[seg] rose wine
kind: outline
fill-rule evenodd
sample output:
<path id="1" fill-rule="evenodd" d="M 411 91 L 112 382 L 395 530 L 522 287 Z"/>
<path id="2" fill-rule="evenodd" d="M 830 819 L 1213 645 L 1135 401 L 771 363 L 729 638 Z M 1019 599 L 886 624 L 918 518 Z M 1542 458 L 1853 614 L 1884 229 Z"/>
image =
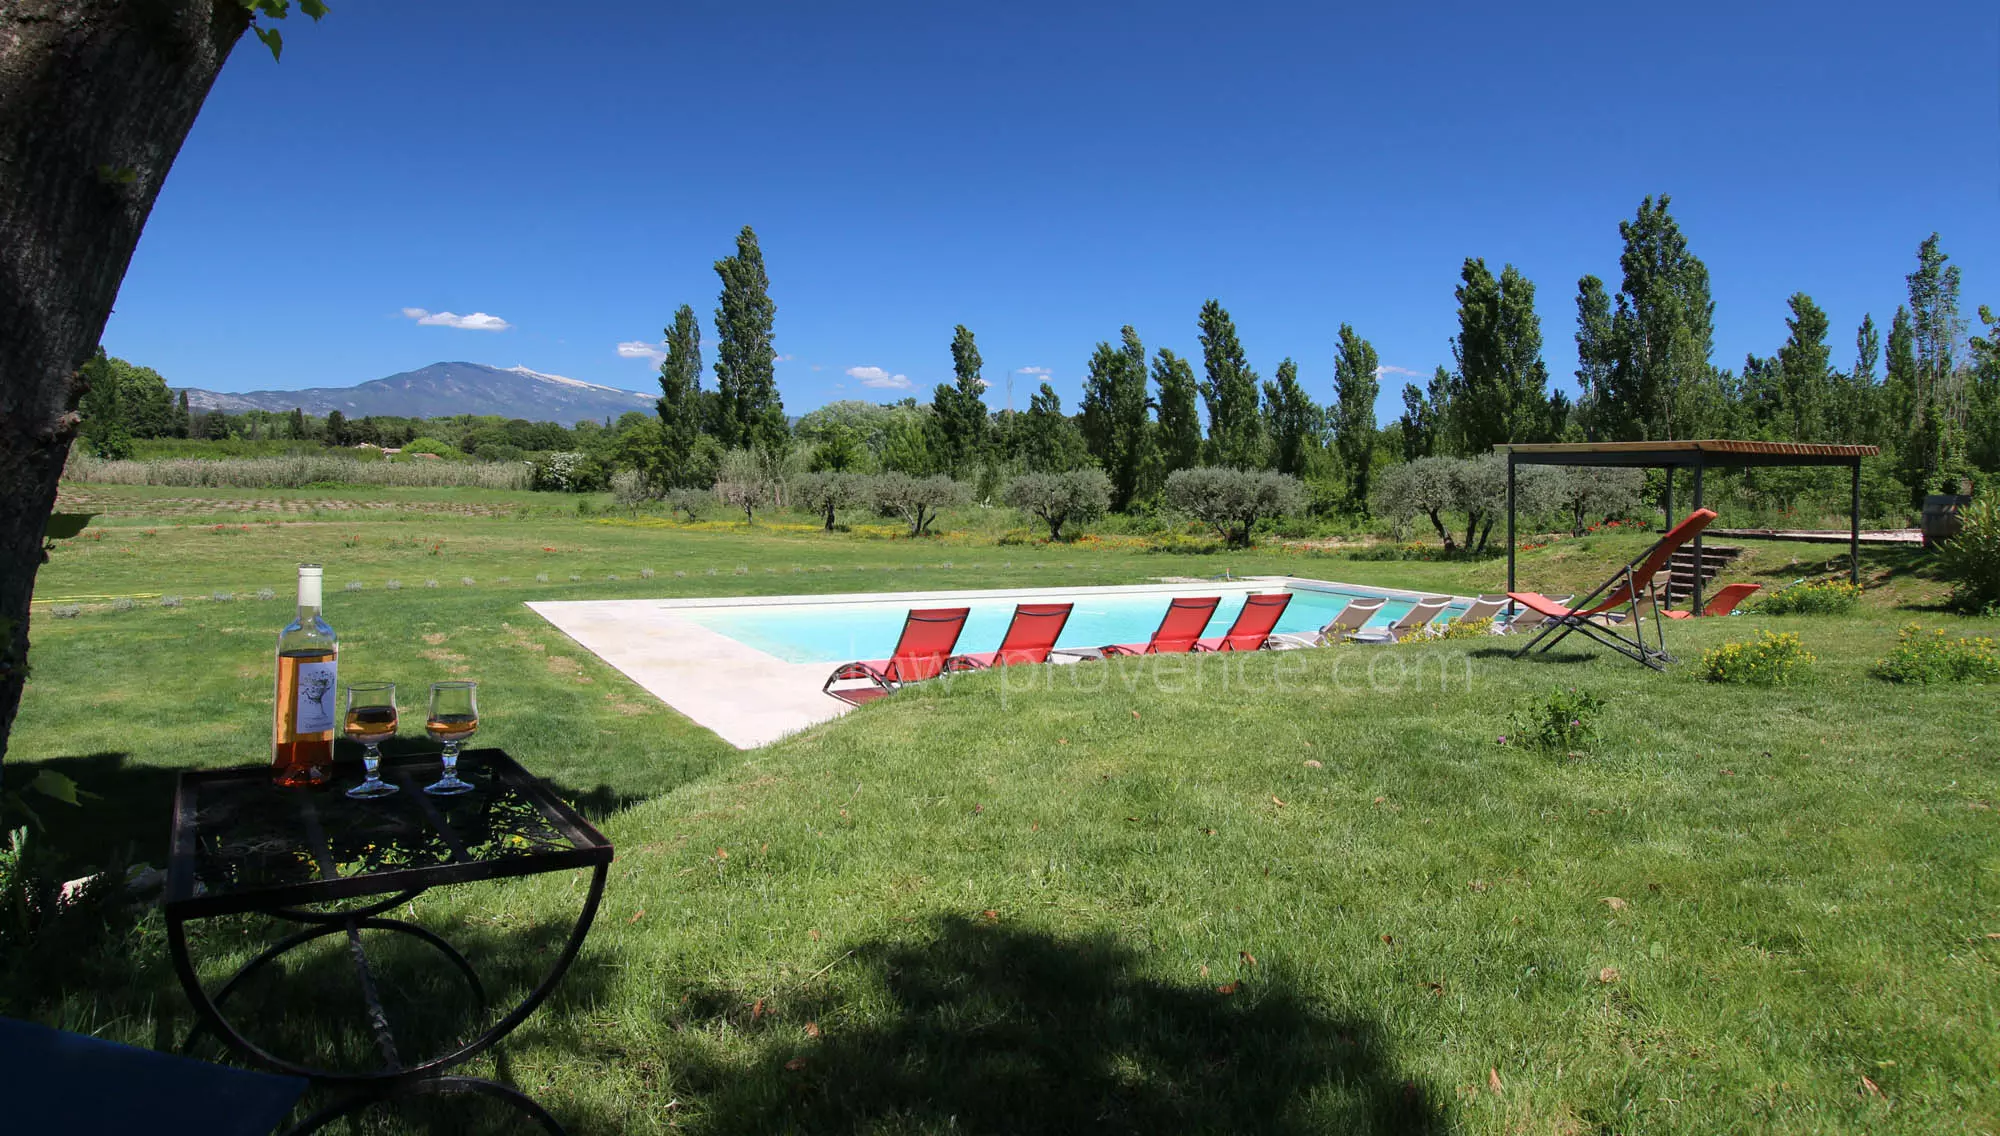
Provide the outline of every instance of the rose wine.
<path id="1" fill-rule="evenodd" d="M 328 782 L 338 715 L 337 690 L 337 637 L 321 616 L 322 570 L 319 565 L 300 565 L 297 618 L 280 633 L 277 647 L 272 764 L 273 783 L 282 787 L 310 787 Z"/>
<path id="2" fill-rule="evenodd" d="M 346 717 L 345 732 L 350 739 L 364 744 L 372 740 L 377 742 L 395 735 L 399 723 L 395 707 L 373 706 L 351 710 Z"/>
<path id="3" fill-rule="evenodd" d="M 455 742 L 462 741 L 476 732 L 478 728 L 478 721 L 476 715 L 468 714 L 446 714 L 429 718 L 426 723 L 426 732 L 432 740 L 440 742 Z"/>

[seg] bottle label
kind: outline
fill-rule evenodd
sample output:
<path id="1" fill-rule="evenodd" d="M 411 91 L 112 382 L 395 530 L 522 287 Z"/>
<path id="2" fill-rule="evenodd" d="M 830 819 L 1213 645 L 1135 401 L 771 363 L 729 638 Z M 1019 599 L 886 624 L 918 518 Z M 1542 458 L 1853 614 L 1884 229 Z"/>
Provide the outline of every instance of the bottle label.
<path id="1" fill-rule="evenodd" d="M 294 729 L 297 734 L 311 734 L 334 730 L 336 722 L 336 681 L 337 661 L 300 663 L 297 674 L 297 700 Z"/>

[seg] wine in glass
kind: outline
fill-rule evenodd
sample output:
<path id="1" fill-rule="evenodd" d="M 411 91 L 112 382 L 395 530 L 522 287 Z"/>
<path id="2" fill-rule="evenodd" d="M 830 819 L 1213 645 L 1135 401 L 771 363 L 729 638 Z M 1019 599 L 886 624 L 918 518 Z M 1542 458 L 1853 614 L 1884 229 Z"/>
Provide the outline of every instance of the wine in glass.
<path id="1" fill-rule="evenodd" d="M 365 781 L 347 790 L 348 797 L 364 799 L 388 796 L 398 792 L 398 787 L 381 780 L 379 775 L 380 745 L 394 736 L 399 725 L 394 683 L 370 682 L 350 684 L 347 688 L 345 731 L 348 738 L 364 746 Z"/>
<path id="2" fill-rule="evenodd" d="M 476 694 L 477 684 L 468 680 L 433 683 L 430 689 L 430 704 L 426 727 L 429 738 L 443 744 L 443 775 L 438 782 L 425 787 L 425 792 L 442 797 L 471 792 L 474 786 L 457 775 L 460 744 L 475 733 L 478 727 Z"/>

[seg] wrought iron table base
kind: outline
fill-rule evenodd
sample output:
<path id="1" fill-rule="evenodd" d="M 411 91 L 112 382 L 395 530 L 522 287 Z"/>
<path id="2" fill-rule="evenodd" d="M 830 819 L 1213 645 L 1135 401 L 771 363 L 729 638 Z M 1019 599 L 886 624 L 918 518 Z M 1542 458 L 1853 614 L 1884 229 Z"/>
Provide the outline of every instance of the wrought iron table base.
<path id="1" fill-rule="evenodd" d="M 565 1130 L 545 1109 L 515 1087 L 482 1078 L 448 1075 L 446 1071 L 485 1052 L 520 1025 L 559 984 L 579 951 L 594 919 L 608 874 L 608 863 L 593 865 L 589 893 L 574 928 L 550 971 L 519 1005 L 472 1040 L 447 1054 L 406 1065 L 398 1052 L 359 934 L 365 929 L 409 935 L 439 951 L 467 981 L 483 1021 L 489 1008 L 486 990 L 469 960 L 441 936 L 414 923 L 381 917 L 382 913 L 410 901 L 427 889 L 410 890 L 351 911 L 321 912 L 297 908 L 276 908 L 261 913 L 308 925 L 281 938 L 248 961 L 211 996 L 201 985 L 188 948 L 185 919 L 169 915 L 167 931 L 174 966 L 199 1018 L 180 1048 L 185 1052 L 206 1032 L 265 1067 L 311 1079 L 317 1085 L 345 1091 L 345 1095 L 313 1112 L 288 1131 L 286 1136 L 301 1136 L 380 1102 L 404 1096 L 471 1093 L 498 1099 L 536 1122 L 552 1136 L 565 1136 Z M 386 1065 L 382 1070 L 363 1073 L 317 1069 L 274 1055 L 249 1039 L 223 1016 L 222 1003 L 259 969 L 292 950 L 335 934 L 346 934 L 374 1039 Z"/>

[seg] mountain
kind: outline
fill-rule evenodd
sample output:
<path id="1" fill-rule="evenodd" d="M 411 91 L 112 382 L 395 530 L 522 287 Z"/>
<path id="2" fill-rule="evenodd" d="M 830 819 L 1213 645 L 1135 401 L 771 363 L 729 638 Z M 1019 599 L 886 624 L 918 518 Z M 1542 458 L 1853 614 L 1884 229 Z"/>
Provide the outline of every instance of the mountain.
<path id="1" fill-rule="evenodd" d="M 191 409 L 236 412 L 255 410 L 286 412 L 296 408 L 318 416 L 337 410 L 350 419 L 366 416 L 435 417 L 462 414 L 492 415 L 571 425 L 583 419 L 614 419 L 629 411 L 654 412 L 656 397 L 519 367 L 503 368 L 468 362 L 441 362 L 349 387 L 224 393 L 188 388 Z"/>

